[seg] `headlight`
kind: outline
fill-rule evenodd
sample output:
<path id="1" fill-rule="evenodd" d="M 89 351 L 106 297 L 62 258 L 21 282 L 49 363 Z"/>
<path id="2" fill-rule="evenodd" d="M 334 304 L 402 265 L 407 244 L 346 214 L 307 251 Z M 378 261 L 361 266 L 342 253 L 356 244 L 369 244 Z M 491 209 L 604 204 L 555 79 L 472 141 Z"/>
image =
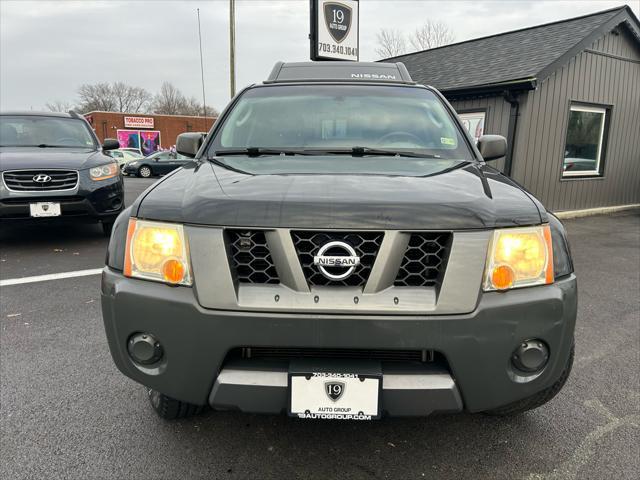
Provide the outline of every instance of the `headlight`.
<path id="1" fill-rule="evenodd" d="M 112 178 L 119 174 L 119 167 L 117 163 L 108 164 L 96 167 L 90 169 L 90 176 L 92 180 L 97 181 Z"/>
<path id="2" fill-rule="evenodd" d="M 141 278 L 179 285 L 191 285 L 190 265 L 188 247 L 182 225 L 130 219 L 128 227 L 125 253 L 124 276 Z"/>
<path id="3" fill-rule="evenodd" d="M 499 290 L 552 283 L 554 279 L 552 242 L 549 224 L 535 227 L 500 229 L 494 231 L 489 247 L 485 271 L 484 286 L 484 291 Z"/>

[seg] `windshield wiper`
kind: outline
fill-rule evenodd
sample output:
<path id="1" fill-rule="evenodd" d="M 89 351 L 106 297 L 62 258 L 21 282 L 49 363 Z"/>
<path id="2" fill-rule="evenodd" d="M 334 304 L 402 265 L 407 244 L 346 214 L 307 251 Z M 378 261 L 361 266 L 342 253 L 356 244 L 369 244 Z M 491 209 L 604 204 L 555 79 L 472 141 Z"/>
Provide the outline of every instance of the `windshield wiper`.
<path id="1" fill-rule="evenodd" d="M 232 166 L 221 160 L 217 158 L 213 157 L 214 158 L 210 157 L 207 156 L 207 160 L 212 163 L 219 166 L 232 171 L 239 173 L 249 175 L 253 175 L 250 173 Z"/>
<path id="2" fill-rule="evenodd" d="M 218 156 L 245 155 L 251 157 L 255 157 L 263 155 L 308 155 L 313 154 L 301 149 L 283 149 L 275 148 L 253 147 L 247 147 L 249 148 L 226 149 L 215 151 L 215 155 Z"/>
<path id="3" fill-rule="evenodd" d="M 354 157 L 373 156 L 392 156 L 418 158 L 429 158 L 438 159 L 442 158 L 440 155 L 428 153 L 424 153 L 409 151 L 405 151 L 384 149 L 380 149 L 368 147 L 355 146 L 350 148 L 338 149 L 318 150 L 313 152 L 328 154 L 349 154 Z"/>

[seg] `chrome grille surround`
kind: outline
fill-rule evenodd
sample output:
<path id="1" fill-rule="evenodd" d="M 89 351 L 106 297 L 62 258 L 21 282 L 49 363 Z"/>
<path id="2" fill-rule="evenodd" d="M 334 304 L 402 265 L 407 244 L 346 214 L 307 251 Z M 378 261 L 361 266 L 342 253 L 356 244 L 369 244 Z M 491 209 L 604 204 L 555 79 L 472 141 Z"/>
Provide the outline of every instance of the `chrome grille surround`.
<path id="1" fill-rule="evenodd" d="M 74 170 L 46 169 L 25 169 L 21 170 L 10 170 L 2 172 L 3 181 L 6 188 L 10 191 L 19 193 L 38 192 L 48 192 L 69 191 L 77 188 L 79 181 L 79 176 L 78 171 Z M 41 174 L 49 176 L 51 180 L 43 183 L 35 182 L 34 177 Z"/>
<path id="2" fill-rule="evenodd" d="M 198 260 L 192 263 L 196 300 L 205 309 L 254 312 L 258 315 L 274 312 L 295 314 L 290 318 L 292 329 L 297 321 L 296 315 L 306 313 L 419 315 L 443 315 L 469 313 L 475 309 L 480 298 L 487 251 L 492 230 L 452 231 L 449 255 L 440 287 L 430 286 L 413 287 L 393 285 L 413 233 L 435 233 L 426 231 L 377 230 L 385 234 L 365 286 L 310 286 L 305 276 L 293 240 L 292 232 L 299 229 L 258 227 L 222 227 L 185 225 L 192 257 Z M 229 230 L 262 231 L 279 277 L 280 283 L 262 284 L 239 282 L 235 272 L 228 234 Z"/>

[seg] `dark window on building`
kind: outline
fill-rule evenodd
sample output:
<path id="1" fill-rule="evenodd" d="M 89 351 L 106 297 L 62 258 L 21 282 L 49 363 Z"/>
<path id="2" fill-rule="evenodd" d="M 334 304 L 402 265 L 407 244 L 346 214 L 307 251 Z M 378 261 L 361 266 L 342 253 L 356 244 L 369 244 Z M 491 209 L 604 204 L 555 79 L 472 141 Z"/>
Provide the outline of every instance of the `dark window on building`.
<path id="1" fill-rule="evenodd" d="M 609 111 L 606 107 L 589 106 L 577 104 L 572 104 L 570 108 L 566 137 L 563 164 L 563 177 L 568 178 L 572 177 L 593 176 L 602 175 L 607 133 L 607 124 L 609 120 Z"/>

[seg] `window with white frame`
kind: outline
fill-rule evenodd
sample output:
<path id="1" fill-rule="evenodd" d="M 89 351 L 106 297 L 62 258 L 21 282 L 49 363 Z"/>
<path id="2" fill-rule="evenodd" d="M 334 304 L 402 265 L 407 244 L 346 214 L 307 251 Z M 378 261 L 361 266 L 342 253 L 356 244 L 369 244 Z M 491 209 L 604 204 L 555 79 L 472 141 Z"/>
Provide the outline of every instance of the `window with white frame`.
<path id="1" fill-rule="evenodd" d="M 602 174 L 602 169 L 604 153 L 606 127 L 608 112 L 607 108 L 576 104 L 572 104 L 570 108 L 566 137 L 563 164 L 563 177 L 598 176 Z"/>
<path id="2" fill-rule="evenodd" d="M 465 128 L 477 142 L 479 138 L 483 135 L 484 129 L 486 111 L 481 111 L 471 112 L 467 111 L 459 114 L 459 118 L 460 118 Z"/>

